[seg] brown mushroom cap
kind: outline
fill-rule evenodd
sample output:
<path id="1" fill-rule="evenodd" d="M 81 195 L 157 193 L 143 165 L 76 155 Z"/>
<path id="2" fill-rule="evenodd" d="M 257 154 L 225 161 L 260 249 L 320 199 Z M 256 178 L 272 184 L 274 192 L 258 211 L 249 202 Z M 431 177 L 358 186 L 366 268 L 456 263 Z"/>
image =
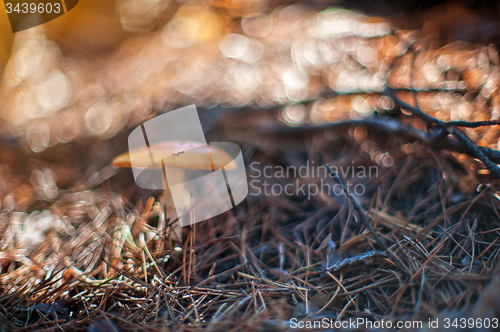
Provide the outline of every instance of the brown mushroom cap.
<path id="1" fill-rule="evenodd" d="M 145 147 L 136 149 L 122 154 L 118 156 L 112 161 L 112 165 L 117 168 L 124 167 L 149 168 L 162 168 L 162 163 L 166 167 L 207 170 L 222 169 L 236 169 L 236 164 L 231 156 L 223 150 L 217 147 L 191 141 L 165 141 L 153 145 L 149 148 Z"/>

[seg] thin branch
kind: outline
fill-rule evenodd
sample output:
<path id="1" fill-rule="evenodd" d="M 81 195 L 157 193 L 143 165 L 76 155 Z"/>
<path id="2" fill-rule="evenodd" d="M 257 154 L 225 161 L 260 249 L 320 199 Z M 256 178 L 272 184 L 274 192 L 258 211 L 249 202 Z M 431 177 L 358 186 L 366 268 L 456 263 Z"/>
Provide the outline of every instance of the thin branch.
<path id="1" fill-rule="evenodd" d="M 484 126 L 493 126 L 500 125 L 500 120 L 488 120 L 486 121 L 478 121 L 474 122 L 460 121 L 453 121 L 445 122 L 445 125 L 450 126 L 464 127 L 471 128 L 476 128 Z"/>
<path id="2" fill-rule="evenodd" d="M 384 94 L 390 97 L 396 103 L 403 108 L 404 108 L 410 111 L 422 119 L 429 125 L 434 124 L 443 126 L 444 124 L 445 123 L 423 112 L 419 109 L 412 106 L 403 101 L 395 95 L 395 89 L 388 87 L 385 90 Z"/>
<path id="3" fill-rule="evenodd" d="M 457 139 L 461 143 L 465 145 L 469 149 L 470 153 L 474 157 L 478 159 L 483 163 L 493 176 L 500 179 L 500 167 L 489 159 L 478 147 L 478 145 L 472 142 L 467 136 L 463 134 L 457 129 L 452 127 L 451 132 Z"/>
<path id="4" fill-rule="evenodd" d="M 395 101 L 395 103 L 408 110 L 422 119 L 430 126 L 434 125 L 446 133 L 453 135 L 456 139 L 463 147 L 468 155 L 472 156 L 480 160 L 495 178 L 500 178 L 500 167 L 495 163 L 500 163 L 500 152 L 488 148 L 482 147 L 473 142 L 465 135 L 453 126 L 458 126 L 474 128 L 481 126 L 492 125 L 496 125 L 500 124 L 500 121 L 496 120 L 473 122 L 469 123 L 464 121 L 450 122 L 444 122 L 434 118 L 422 112 L 418 106 L 416 108 L 406 103 L 397 97 L 395 95 L 395 90 L 389 87 L 384 92 Z"/>

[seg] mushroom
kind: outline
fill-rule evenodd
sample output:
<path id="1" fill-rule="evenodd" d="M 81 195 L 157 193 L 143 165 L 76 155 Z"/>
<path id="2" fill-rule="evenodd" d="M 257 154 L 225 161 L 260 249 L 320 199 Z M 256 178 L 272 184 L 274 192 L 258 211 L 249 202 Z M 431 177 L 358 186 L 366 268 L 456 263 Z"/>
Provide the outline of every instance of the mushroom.
<path id="1" fill-rule="evenodd" d="M 163 141 L 147 147 L 141 147 L 122 154 L 118 156 L 112 161 L 112 165 L 116 168 L 131 167 L 141 170 L 163 170 L 163 175 L 160 184 L 159 176 L 155 177 L 152 181 L 164 190 L 159 200 L 162 207 L 165 207 L 165 212 L 170 216 L 175 211 L 179 219 L 192 208 L 192 202 L 191 195 L 184 186 L 186 169 L 213 171 L 217 169 L 221 169 L 232 170 L 236 168 L 236 164 L 233 159 L 227 152 L 220 148 L 197 142 L 191 141 Z M 171 185 L 181 184 L 175 192 L 176 197 L 175 206 L 167 178 L 167 173 L 171 181 L 176 180 Z M 180 237 L 181 230 L 179 220 L 173 226 L 174 232 Z M 135 174 L 137 183 L 139 172 Z"/>

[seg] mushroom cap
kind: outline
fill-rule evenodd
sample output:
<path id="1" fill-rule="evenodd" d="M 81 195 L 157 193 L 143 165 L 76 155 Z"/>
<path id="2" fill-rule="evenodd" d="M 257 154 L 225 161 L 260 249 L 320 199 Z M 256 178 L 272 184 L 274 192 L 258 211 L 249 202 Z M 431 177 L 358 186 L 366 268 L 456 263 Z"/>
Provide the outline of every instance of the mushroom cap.
<path id="1" fill-rule="evenodd" d="M 217 147 L 193 141 L 163 141 L 155 144 L 149 147 L 141 147 L 122 154 L 118 156 L 112 161 L 112 165 L 117 168 L 123 167 L 148 168 L 163 168 L 162 164 L 166 167 L 170 167 L 190 169 L 211 170 L 220 169 L 224 168 L 228 170 L 236 169 L 236 164 L 231 156 L 225 151 Z"/>

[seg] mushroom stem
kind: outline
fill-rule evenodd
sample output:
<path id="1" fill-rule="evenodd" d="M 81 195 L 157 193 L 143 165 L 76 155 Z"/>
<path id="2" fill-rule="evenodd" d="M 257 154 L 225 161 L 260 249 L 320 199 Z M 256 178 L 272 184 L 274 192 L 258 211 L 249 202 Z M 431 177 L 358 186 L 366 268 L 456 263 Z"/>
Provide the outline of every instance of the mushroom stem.
<path id="1" fill-rule="evenodd" d="M 181 234 L 182 232 L 180 221 L 184 214 L 188 211 L 191 206 L 191 196 L 184 186 L 185 176 L 185 169 L 177 168 L 168 168 L 169 175 L 175 177 L 177 183 L 182 183 L 181 190 L 177 189 L 176 192 L 176 200 L 177 204 L 175 204 L 167 181 L 167 177 L 165 175 L 165 188 L 160 198 L 160 203 L 166 214 L 165 218 L 170 218 L 171 221 L 177 219 L 172 226 L 173 233 L 177 235 L 178 239 L 182 240 Z"/>

